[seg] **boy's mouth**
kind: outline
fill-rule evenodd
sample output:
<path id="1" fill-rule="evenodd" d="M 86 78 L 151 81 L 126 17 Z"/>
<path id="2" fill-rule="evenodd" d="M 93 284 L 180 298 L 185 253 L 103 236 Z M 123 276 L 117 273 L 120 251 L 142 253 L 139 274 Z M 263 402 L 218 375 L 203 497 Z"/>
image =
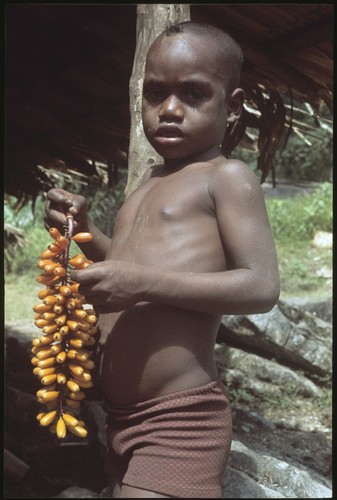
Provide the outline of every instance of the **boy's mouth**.
<path id="1" fill-rule="evenodd" d="M 183 134 L 179 128 L 174 125 L 161 125 L 163 126 L 159 126 L 156 132 L 156 137 L 159 138 L 182 138 Z"/>

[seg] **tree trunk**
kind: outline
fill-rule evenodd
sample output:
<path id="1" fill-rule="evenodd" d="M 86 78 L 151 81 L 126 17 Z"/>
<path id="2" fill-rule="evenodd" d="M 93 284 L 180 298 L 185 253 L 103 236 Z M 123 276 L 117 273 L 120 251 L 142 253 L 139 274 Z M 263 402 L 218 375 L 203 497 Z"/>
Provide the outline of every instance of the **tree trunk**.
<path id="1" fill-rule="evenodd" d="M 141 112 L 142 89 L 146 56 L 149 47 L 154 40 L 170 23 L 177 22 L 181 22 L 190 20 L 190 9 L 189 4 L 139 4 L 137 7 L 137 24 L 136 28 L 137 40 L 133 69 L 130 81 L 130 107 L 131 123 L 128 168 L 128 180 L 125 192 L 126 199 L 139 184 L 146 170 L 151 166 L 157 163 L 162 163 L 162 159 L 151 146 L 148 142 L 143 131 Z"/>

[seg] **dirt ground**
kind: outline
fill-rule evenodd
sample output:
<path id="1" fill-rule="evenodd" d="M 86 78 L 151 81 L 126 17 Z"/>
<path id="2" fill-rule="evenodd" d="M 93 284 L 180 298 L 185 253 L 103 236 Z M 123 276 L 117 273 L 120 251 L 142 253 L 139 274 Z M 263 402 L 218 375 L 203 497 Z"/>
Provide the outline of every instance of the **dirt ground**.
<path id="1" fill-rule="evenodd" d="M 301 401 L 301 404 L 296 405 L 286 414 L 282 411 L 276 411 L 261 407 L 257 410 L 250 410 L 246 407 L 238 406 L 233 408 L 234 436 L 244 444 L 255 451 L 265 453 L 302 469 L 307 470 L 314 479 L 331 488 L 332 476 L 332 418 L 330 409 L 319 411 L 309 402 Z"/>

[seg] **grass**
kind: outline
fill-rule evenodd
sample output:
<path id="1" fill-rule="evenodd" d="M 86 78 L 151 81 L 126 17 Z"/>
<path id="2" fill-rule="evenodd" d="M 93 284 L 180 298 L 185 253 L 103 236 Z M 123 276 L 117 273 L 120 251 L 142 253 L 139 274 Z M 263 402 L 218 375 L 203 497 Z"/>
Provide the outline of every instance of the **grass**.
<path id="1" fill-rule="evenodd" d="M 5 281 L 5 321 L 10 322 L 27 320 L 33 324 L 34 320 L 33 306 L 40 301 L 37 296 L 38 292 L 44 287 L 37 283 L 35 279 L 38 273 L 33 269 L 29 272 L 21 273 L 18 275 L 11 273 L 6 274 Z"/>
<path id="2" fill-rule="evenodd" d="M 328 183 L 323 183 L 312 195 L 299 195 L 288 198 L 266 198 L 267 209 L 274 235 L 278 258 L 281 283 L 281 298 L 285 298 L 295 296 L 300 298 L 305 297 L 317 297 L 324 298 L 331 297 L 332 291 L 332 278 L 322 276 L 321 270 L 325 268 L 332 269 L 332 248 L 316 248 L 312 242 L 316 232 L 321 231 L 332 232 L 332 185 Z"/>
<path id="3" fill-rule="evenodd" d="M 332 279 L 327 277 L 323 277 L 320 271 L 324 268 L 332 269 L 332 249 L 322 248 L 316 248 L 308 241 L 282 242 L 276 241 L 281 284 L 281 298 L 292 298 L 290 297 L 307 298 L 318 297 L 321 299 L 329 298 L 332 294 Z"/>
<path id="4" fill-rule="evenodd" d="M 243 388 L 235 388 L 230 385 L 226 386 L 231 399 L 233 405 L 247 405 L 252 408 L 260 409 L 262 408 L 266 411 L 275 415 L 283 415 L 295 406 L 300 409 L 302 405 L 307 405 L 309 401 L 312 408 L 316 413 L 318 413 L 332 407 L 332 394 L 331 381 L 327 381 L 325 386 L 321 385 L 322 396 L 310 397 L 310 398 L 300 395 L 297 387 L 291 384 L 280 387 L 276 394 L 271 392 L 265 395 L 256 395 L 249 391 Z"/>

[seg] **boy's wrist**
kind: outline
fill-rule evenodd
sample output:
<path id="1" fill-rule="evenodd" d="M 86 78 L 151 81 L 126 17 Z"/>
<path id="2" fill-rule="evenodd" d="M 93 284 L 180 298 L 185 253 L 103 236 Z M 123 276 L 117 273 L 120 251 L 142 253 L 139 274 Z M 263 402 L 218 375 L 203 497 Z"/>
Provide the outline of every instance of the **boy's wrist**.
<path id="1" fill-rule="evenodd" d="M 131 273 L 129 276 L 134 292 L 135 299 L 137 297 L 139 302 L 150 302 L 154 300 L 155 296 L 154 291 L 156 288 L 155 284 L 156 282 L 156 273 L 153 268 L 139 264 L 135 264 L 134 273 L 132 271 L 132 267 L 129 267 L 130 263 L 128 263 L 129 270 Z"/>
<path id="2" fill-rule="evenodd" d="M 163 292 L 162 287 L 165 280 L 163 271 L 157 271 L 155 268 L 144 266 L 139 275 L 139 282 L 138 280 L 139 287 L 138 289 L 140 290 L 139 295 L 141 297 L 141 301 L 150 302 L 156 302 L 160 301 L 160 297 Z"/>

